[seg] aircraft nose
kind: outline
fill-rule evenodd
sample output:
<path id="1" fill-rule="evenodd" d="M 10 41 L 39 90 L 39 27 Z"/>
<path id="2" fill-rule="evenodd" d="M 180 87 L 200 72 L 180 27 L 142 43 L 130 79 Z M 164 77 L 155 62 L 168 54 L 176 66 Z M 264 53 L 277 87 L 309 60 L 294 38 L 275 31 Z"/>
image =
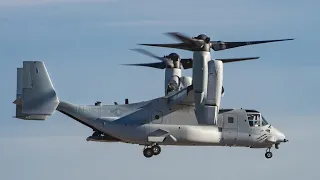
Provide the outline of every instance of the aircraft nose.
<path id="1" fill-rule="evenodd" d="M 277 130 L 276 134 L 277 138 L 277 141 L 280 142 L 288 142 L 288 141 L 285 137 L 285 135 L 281 132 Z"/>

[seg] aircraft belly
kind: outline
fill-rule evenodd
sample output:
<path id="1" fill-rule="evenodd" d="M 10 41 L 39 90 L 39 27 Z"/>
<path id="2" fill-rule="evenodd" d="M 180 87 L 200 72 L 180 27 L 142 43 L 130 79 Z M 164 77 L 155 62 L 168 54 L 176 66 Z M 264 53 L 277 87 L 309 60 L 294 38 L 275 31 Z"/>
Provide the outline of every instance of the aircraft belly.
<path id="1" fill-rule="evenodd" d="M 249 146 L 247 147 L 251 146 L 252 142 L 251 138 L 247 132 L 238 132 L 237 145 L 238 146 Z"/>
<path id="2" fill-rule="evenodd" d="M 146 142 L 147 138 L 147 130 L 145 126 L 146 125 L 136 125 L 132 124 L 132 125 L 119 124 L 115 124 L 109 123 L 111 124 L 106 124 L 104 127 L 105 133 L 106 133 L 114 137 L 119 139 L 124 142 L 138 143 L 145 142 Z"/>
<path id="3" fill-rule="evenodd" d="M 223 128 L 222 133 L 223 140 L 223 144 L 232 146 L 236 145 L 237 141 L 238 134 L 237 133 L 237 129 L 227 128 Z"/>
<path id="4" fill-rule="evenodd" d="M 184 141 L 192 143 L 197 143 L 212 144 L 216 144 L 220 143 L 221 139 L 221 134 L 216 126 L 186 126 L 182 128 L 181 141 Z"/>
<path id="5" fill-rule="evenodd" d="M 175 141 L 169 140 L 171 141 L 164 141 L 158 144 L 169 145 L 217 145 L 220 143 L 221 139 L 221 132 L 219 132 L 217 127 L 216 126 L 212 126 L 190 125 L 151 125 L 149 126 L 150 132 L 160 131 L 159 130 L 163 131 L 168 132 L 167 137 L 170 135 L 171 136 L 175 139 Z"/>

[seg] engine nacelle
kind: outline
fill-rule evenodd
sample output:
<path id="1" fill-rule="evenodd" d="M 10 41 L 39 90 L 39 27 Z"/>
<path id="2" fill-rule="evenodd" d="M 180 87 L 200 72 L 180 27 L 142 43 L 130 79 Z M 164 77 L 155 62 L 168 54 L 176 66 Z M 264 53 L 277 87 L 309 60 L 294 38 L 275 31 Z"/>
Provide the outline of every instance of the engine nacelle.
<path id="1" fill-rule="evenodd" d="M 192 85 L 192 79 L 191 77 L 183 76 L 181 78 L 181 84 L 180 89 L 183 88 L 187 87 L 191 85 Z M 182 104 L 186 104 L 191 105 L 189 104 L 194 104 L 194 92 L 193 90 L 189 92 L 187 97 L 180 103 Z"/>
<path id="2" fill-rule="evenodd" d="M 182 76 L 181 79 L 181 84 L 183 87 L 187 87 L 191 85 L 192 85 L 192 78 L 187 76 Z"/>
<path id="3" fill-rule="evenodd" d="M 207 93 L 208 73 L 208 61 L 212 60 L 211 59 L 210 52 L 204 52 L 200 51 L 202 52 L 194 52 L 193 55 L 193 76 L 192 74 L 193 82 L 194 93 L 195 99 L 194 97 L 195 103 L 196 104 L 203 104 Z"/>
<path id="4" fill-rule="evenodd" d="M 206 92 L 203 103 L 201 104 L 197 104 L 197 102 L 195 98 L 196 114 L 199 124 L 207 124 L 216 125 L 217 123 L 218 114 L 220 105 L 222 90 L 223 70 L 223 66 L 222 61 L 214 60 L 210 60 L 207 64 L 208 69 L 207 70 L 207 78 L 203 78 L 208 81 L 204 84 L 206 84 L 205 92 Z M 197 95 L 196 93 L 195 96 Z"/>
<path id="5" fill-rule="evenodd" d="M 209 124 L 216 125 L 217 123 L 218 114 L 220 105 L 222 90 L 223 70 L 223 65 L 222 61 L 216 60 L 210 60 L 208 63 L 208 77 L 207 94 L 205 103 L 204 108 L 204 120 L 206 124 Z"/>
<path id="6" fill-rule="evenodd" d="M 165 95 L 168 95 L 169 93 L 179 91 L 179 89 L 181 85 L 181 69 L 177 68 L 166 68 L 165 73 Z"/>
<path id="7" fill-rule="evenodd" d="M 214 106 L 220 106 L 222 92 L 223 76 L 223 65 L 222 61 L 216 60 L 210 60 L 208 63 L 208 80 L 207 91 L 206 104 Z"/>

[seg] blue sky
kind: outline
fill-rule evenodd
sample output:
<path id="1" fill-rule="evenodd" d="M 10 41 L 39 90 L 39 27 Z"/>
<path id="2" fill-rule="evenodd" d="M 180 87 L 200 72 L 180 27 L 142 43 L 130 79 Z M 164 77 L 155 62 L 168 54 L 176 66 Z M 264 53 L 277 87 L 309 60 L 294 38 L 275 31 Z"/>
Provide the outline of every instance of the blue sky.
<path id="1" fill-rule="evenodd" d="M 155 179 L 170 178 L 179 178 L 189 180 L 196 178 L 217 179 L 264 179 L 277 178 L 296 180 L 302 174 L 308 179 L 319 179 L 320 175 L 317 171 L 318 151 L 320 147 L 316 140 L 320 137 L 318 129 L 320 125 L 318 111 L 320 98 L 317 94 L 320 90 L 319 80 L 320 64 L 318 53 L 319 32 L 320 28 L 318 8 L 320 4 L 317 0 L 295 1 L 274 1 L 235 0 L 223 1 L 201 0 L 197 1 L 185 0 L 168 1 L 142 0 L 62 0 L 56 1 L 24 0 L 0 1 L 0 77 L 3 83 L 0 89 L 2 115 L 0 123 L 0 179 L 49 179 L 81 179 L 104 178 L 123 179 L 127 178 L 136 179 L 151 177 Z M 60 99 L 81 104 L 92 104 L 98 100 L 109 105 L 115 101 L 123 102 L 126 97 L 132 102 L 150 99 L 163 95 L 164 71 L 151 69 L 126 67 L 119 65 L 127 63 L 150 62 L 155 60 L 128 50 L 137 47 L 136 43 L 165 43 L 174 41 L 162 33 L 178 31 L 193 37 L 203 32 L 215 40 L 235 41 L 272 39 L 277 38 L 296 38 L 295 41 L 252 46 L 213 53 L 215 57 L 233 57 L 260 56 L 260 60 L 225 65 L 224 76 L 225 95 L 222 101 L 222 106 L 228 108 L 254 108 L 262 111 L 269 122 L 285 133 L 290 142 L 273 151 L 275 156 L 270 160 L 264 159 L 264 149 L 258 150 L 242 148 L 214 147 L 164 147 L 161 156 L 149 159 L 142 157 L 142 147 L 136 145 L 95 143 L 84 141 L 93 131 L 57 112 L 45 122 L 29 122 L 13 119 L 15 108 L 12 103 L 15 98 L 16 84 L 16 68 L 21 66 L 23 60 L 41 60 L 45 62 Z M 183 57 L 191 57 L 191 53 L 186 51 L 145 47 L 160 56 L 176 51 Z M 191 75 L 191 71 L 185 71 L 185 75 Z"/>

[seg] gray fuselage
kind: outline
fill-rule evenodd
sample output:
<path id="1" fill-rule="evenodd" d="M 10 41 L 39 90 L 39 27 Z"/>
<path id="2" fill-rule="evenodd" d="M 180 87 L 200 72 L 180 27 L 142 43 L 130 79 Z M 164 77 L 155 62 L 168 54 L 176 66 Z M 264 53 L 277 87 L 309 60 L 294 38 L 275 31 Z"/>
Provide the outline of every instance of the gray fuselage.
<path id="1" fill-rule="evenodd" d="M 150 137 L 157 137 L 166 136 L 165 140 L 156 143 L 164 145 L 176 145 L 217 146 L 237 146 L 257 148 L 263 148 L 268 147 L 276 142 L 284 139 L 284 135 L 266 122 L 258 111 L 241 109 L 221 109 L 219 112 L 217 125 L 199 125 L 195 115 L 194 106 L 188 105 L 176 105 L 171 113 L 167 112 L 158 111 L 153 108 L 148 108 L 145 106 L 151 102 L 149 101 L 130 104 L 116 105 L 89 105 L 84 106 L 76 105 L 61 101 L 57 110 L 82 123 L 96 131 L 101 132 L 111 137 L 115 141 L 144 145 L 150 143 Z M 260 119 L 250 124 L 248 120 L 250 114 L 260 115 Z M 123 120 L 120 118 L 126 115 L 137 113 L 136 118 Z M 276 139 L 274 143 L 266 140 L 271 138 Z"/>

